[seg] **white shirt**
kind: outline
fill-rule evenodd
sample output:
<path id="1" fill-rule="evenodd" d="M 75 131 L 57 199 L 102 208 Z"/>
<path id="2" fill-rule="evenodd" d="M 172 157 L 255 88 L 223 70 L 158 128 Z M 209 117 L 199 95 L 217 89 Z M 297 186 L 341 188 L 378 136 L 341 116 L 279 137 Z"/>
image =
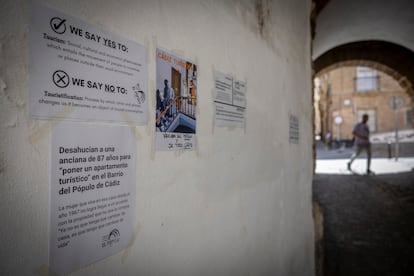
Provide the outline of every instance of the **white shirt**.
<path id="1" fill-rule="evenodd" d="M 367 145 L 370 143 L 369 140 L 369 129 L 368 125 L 361 122 L 357 124 L 356 124 L 354 128 L 353 132 L 358 135 L 358 136 L 355 136 L 355 141 L 357 145 Z M 368 138 L 366 139 L 365 139 L 358 137 L 359 136 L 364 136 Z"/>

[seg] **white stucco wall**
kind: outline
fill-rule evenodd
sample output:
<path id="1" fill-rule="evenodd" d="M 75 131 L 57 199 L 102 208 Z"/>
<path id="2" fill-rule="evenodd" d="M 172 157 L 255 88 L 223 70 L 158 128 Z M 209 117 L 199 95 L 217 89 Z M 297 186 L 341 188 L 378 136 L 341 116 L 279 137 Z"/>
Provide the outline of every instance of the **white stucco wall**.
<path id="1" fill-rule="evenodd" d="M 337 46 L 352 42 L 371 40 L 380 40 L 394 43 L 406 47 L 414 52 L 414 36 L 412 35 L 414 28 L 414 2 L 411 0 L 399 0 L 387 1 L 367 0 L 363 1 L 355 0 L 330 0 L 317 17 L 316 26 L 316 34 L 313 43 L 313 58 L 315 59 L 327 51 Z"/>
<path id="2" fill-rule="evenodd" d="M 146 46 L 148 50 L 149 88 L 155 88 L 155 46 L 171 49 L 198 64 L 198 81 L 197 150 L 189 152 L 154 152 L 154 118 L 151 106 L 148 126 L 137 126 L 136 197 L 136 240 L 129 249 L 74 272 L 75 275 L 314 275 L 314 242 L 311 208 L 312 152 L 312 136 L 309 15 L 311 1 L 291 0 L 263 1 L 269 9 L 262 37 L 258 32 L 255 3 L 251 1 L 205 1 L 201 0 L 149 1 L 50 0 L 45 2 L 51 7 Z M 28 16 L 30 12 L 27 0 L 1 0 L 0 16 L 0 210 L 1 226 L 0 275 L 46 275 L 48 259 L 49 183 L 49 150 L 51 128 L 58 122 L 34 120 L 28 116 Z M 212 97 L 214 68 L 247 81 L 247 129 L 213 128 L 213 110 Z M 289 112 L 299 118 L 300 137 L 299 144 L 290 144 L 288 137 Z M 155 107 L 155 93 L 149 101 Z"/>

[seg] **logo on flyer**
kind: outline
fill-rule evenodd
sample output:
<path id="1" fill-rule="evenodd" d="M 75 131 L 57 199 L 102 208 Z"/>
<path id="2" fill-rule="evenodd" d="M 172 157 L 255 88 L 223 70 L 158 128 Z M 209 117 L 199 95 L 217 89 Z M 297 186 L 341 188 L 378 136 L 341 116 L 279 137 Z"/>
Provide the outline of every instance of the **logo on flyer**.
<path id="1" fill-rule="evenodd" d="M 140 87 L 140 85 L 138 82 L 137 85 L 132 87 L 133 90 L 138 103 L 141 104 L 145 102 L 145 94 Z"/>
<path id="2" fill-rule="evenodd" d="M 112 229 L 109 234 L 102 237 L 102 248 L 107 247 L 112 247 L 112 245 L 118 243 L 120 239 L 120 232 L 119 230 L 115 228 L 116 229 Z"/>

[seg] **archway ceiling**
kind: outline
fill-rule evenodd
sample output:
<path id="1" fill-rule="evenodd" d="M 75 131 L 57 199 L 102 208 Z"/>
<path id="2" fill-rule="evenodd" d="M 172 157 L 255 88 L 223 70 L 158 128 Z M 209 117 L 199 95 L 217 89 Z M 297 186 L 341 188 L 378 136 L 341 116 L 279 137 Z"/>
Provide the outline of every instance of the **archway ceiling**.
<path id="1" fill-rule="evenodd" d="M 389 1 L 367 0 L 313 0 L 313 14 L 315 22 L 313 45 L 313 59 L 315 59 L 324 53 L 337 46 L 358 41 L 365 41 L 374 40 L 385 41 L 400 45 L 414 52 L 414 0 L 397 0 Z"/>
<path id="2" fill-rule="evenodd" d="M 407 91 L 413 98 L 414 69 L 414 0 L 397 0 L 389 1 L 367 0 L 313 0 L 312 19 L 313 23 L 313 55 L 315 74 L 325 69 L 344 64 L 353 65 L 372 63 L 381 64 L 379 69 L 393 76 Z"/>

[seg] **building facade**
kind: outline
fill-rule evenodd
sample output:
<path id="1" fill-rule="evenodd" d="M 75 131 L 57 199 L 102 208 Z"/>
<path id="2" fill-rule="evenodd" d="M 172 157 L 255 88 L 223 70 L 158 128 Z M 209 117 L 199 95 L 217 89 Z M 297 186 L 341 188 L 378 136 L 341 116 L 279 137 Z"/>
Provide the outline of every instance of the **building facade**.
<path id="1" fill-rule="evenodd" d="M 316 116 L 315 131 L 323 137 L 329 132 L 335 140 L 344 140 L 353 139 L 352 131 L 355 124 L 360 121 L 363 114 L 369 114 L 369 119 L 368 123 L 371 133 L 381 133 L 394 131 L 396 126 L 400 129 L 411 129 L 413 125 L 412 112 L 412 101 L 410 97 L 402 87 L 390 76 L 382 72 L 369 67 L 361 66 L 344 66 L 332 70 L 318 76 L 315 81 L 315 102 Z"/>

